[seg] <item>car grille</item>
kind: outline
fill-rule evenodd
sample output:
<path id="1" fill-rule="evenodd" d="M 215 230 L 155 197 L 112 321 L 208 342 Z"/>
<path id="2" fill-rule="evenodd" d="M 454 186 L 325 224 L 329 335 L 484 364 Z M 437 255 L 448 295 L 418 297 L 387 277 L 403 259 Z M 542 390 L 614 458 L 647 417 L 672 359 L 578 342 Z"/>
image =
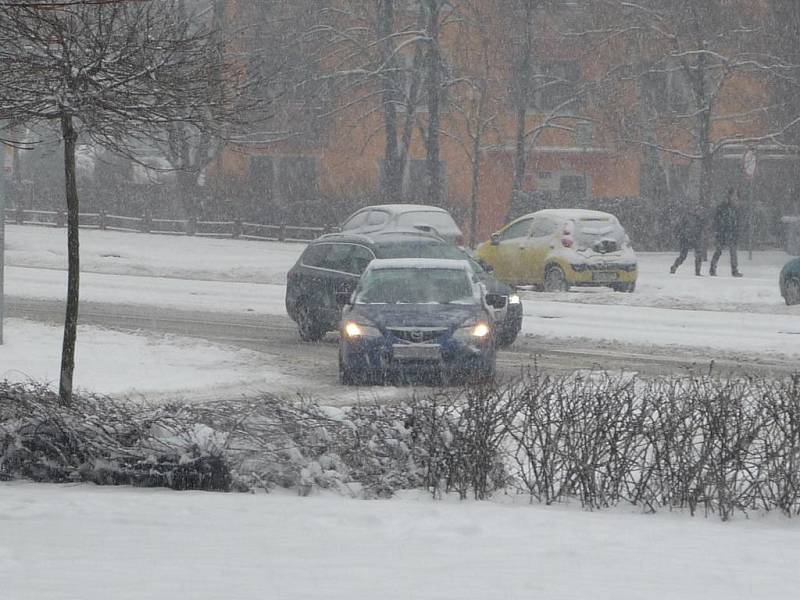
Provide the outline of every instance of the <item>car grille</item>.
<path id="1" fill-rule="evenodd" d="M 590 270 L 593 271 L 617 271 L 630 272 L 636 270 L 636 263 L 617 263 L 609 262 L 607 263 L 594 263 L 588 264 L 584 263 L 572 264 L 573 270 L 578 271 Z"/>
<path id="2" fill-rule="evenodd" d="M 389 328 L 389 331 L 397 338 L 404 341 L 412 343 L 417 343 L 428 342 L 436 339 L 448 330 L 444 328 L 418 327 L 420 328 L 406 327 L 402 328 Z"/>

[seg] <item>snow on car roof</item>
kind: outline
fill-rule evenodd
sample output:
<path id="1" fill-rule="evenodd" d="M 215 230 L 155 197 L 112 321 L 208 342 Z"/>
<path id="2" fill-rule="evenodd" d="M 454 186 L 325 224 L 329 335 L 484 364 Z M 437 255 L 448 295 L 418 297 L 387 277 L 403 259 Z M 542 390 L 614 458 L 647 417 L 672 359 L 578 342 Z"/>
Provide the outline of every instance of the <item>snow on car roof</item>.
<path id="1" fill-rule="evenodd" d="M 472 272 L 469 264 L 466 260 L 448 259 L 406 258 L 400 258 L 396 259 L 375 259 L 369 263 L 368 270 L 389 268 L 420 269 L 455 269 L 464 270 L 470 273 Z"/>
<path id="2" fill-rule="evenodd" d="M 525 215 L 520 218 L 528 218 L 536 216 L 551 216 L 566 219 L 580 220 L 585 219 L 605 219 L 616 220 L 616 217 L 610 213 L 601 211 L 585 209 L 544 209 L 539 211 Z"/>
<path id="3" fill-rule="evenodd" d="M 381 209 L 394 214 L 408 212 L 447 212 L 446 210 L 439 207 L 428 205 L 406 204 L 386 204 L 382 205 L 377 205 L 367 206 L 357 211 Z"/>

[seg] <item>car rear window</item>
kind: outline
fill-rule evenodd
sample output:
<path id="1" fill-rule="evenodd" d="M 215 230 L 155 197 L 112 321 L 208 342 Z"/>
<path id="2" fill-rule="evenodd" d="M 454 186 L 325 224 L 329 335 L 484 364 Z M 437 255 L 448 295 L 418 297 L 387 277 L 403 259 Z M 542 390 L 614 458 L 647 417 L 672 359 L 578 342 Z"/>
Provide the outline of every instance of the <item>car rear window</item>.
<path id="1" fill-rule="evenodd" d="M 446 244 L 411 242 L 405 243 L 395 243 L 382 245 L 378 250 L 378 254 L 380 258 L 433 258 L 465 260 L 466 256 L 464 252 L 458 248 L 454 246 Z"/>
<path id="2" fill-rule="evenodd" d="M 484 272 L 484 268 L 467 252 L 459 247 L 447 244 L 427 243 L 415 243 L 404 243 L 388 244 L 380 246 L 377 250 L 378 258 L 438 258 L 445 259 L 466 260 L 470 265 L 474 273 L 480 273 Z"/>
<path id="3" fill-rule="evenodd" d="M 458 227 L 450 215 L 444 212 L 432 211 L 413 211 L 398 215 L 397 220 L 397 224 L 401 226 L 412 227 L 420 225 L 430 226 L 441 232 L 450 232 L 458 230 Z"/>
<path id="4" fill-rule="evenodd" d="M 578 248 L 591 248 L 598 242 L 602 240 L 613 240 L 618 246 L 622 246 L 625 238 L 625 232 L 618 221 L 607 218 L 597 218 L 595 219 L 581 219 L 576 222 L 575 238 Z"/>
<path id="5" fill-rule="evenodd" d="M 362 278 L 355 302 L 363 304 L 425 304 L 474 303 L 473 290 L 467 271 L 459 269 L 425 268 L 383 268 L 368 271 Z"/>
<path id="6" fill-rule="evenodd" d="M 363 211 L 356 214 L 343 224 L 341 228 L 344 231 L 357 229 L 365 225 L 368 217 L 368 211 Z"/>

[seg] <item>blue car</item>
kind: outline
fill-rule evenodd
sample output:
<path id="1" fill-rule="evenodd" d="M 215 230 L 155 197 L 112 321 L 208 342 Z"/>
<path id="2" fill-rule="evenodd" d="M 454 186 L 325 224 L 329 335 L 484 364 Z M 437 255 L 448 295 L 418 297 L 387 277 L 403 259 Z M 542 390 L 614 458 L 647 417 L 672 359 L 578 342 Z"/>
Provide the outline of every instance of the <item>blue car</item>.
<path id="1" fill-rule="evenodd" d="M 336 299 L 344 306 L 340 323 L 339 360 L 340 381 L 345 385 L 379 383 L 391 376 L 406 376 L 423 372 L 436 372 L 447 382 L 455 378 L 487 380 L 493 378 L 495 370 L 495 334 L 492 308 L 502 308 L 506 301 L 505 296 L 487 293 L 467 261 L 461 260 L 435 259 L 376 259 L 371 262 L 352 295 L 340 294 Z"/>
<path id="2" fill-rule="evenodd" d="M 785 300 L 787 305 L 791 305 L 800 304 L 800 258 L 795 258 L 784 265 L 779 277 L 779 282 L 781 294 Z"/>

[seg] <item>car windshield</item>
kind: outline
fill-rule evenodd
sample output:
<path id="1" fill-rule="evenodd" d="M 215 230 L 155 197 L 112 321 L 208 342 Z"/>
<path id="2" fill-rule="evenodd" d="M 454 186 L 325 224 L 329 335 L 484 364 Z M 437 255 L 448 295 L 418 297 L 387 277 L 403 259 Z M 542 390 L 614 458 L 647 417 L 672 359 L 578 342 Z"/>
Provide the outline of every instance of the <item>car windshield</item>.
<path id="1" fill-rule="evenodd" d="M 356 303 L 363 304 L 423 304 L 474 303 L 473 290 L 467 272 L 461 269 L 445 268 L 383 268 L 369 271 L 362 277 L 356 299 Z"/>
<path id="2" fill-rule="evenodd" d="M 580 219 L 576 223 L 575 239 L 579 248 L 591 248 L 598 242 L 602 240 L 613 240 L 618 246 L 622 246 L 625 238 L 625 231 L 619 223 L 613 220 L 606 218 L 598 218 L 594 219 Z"/>

